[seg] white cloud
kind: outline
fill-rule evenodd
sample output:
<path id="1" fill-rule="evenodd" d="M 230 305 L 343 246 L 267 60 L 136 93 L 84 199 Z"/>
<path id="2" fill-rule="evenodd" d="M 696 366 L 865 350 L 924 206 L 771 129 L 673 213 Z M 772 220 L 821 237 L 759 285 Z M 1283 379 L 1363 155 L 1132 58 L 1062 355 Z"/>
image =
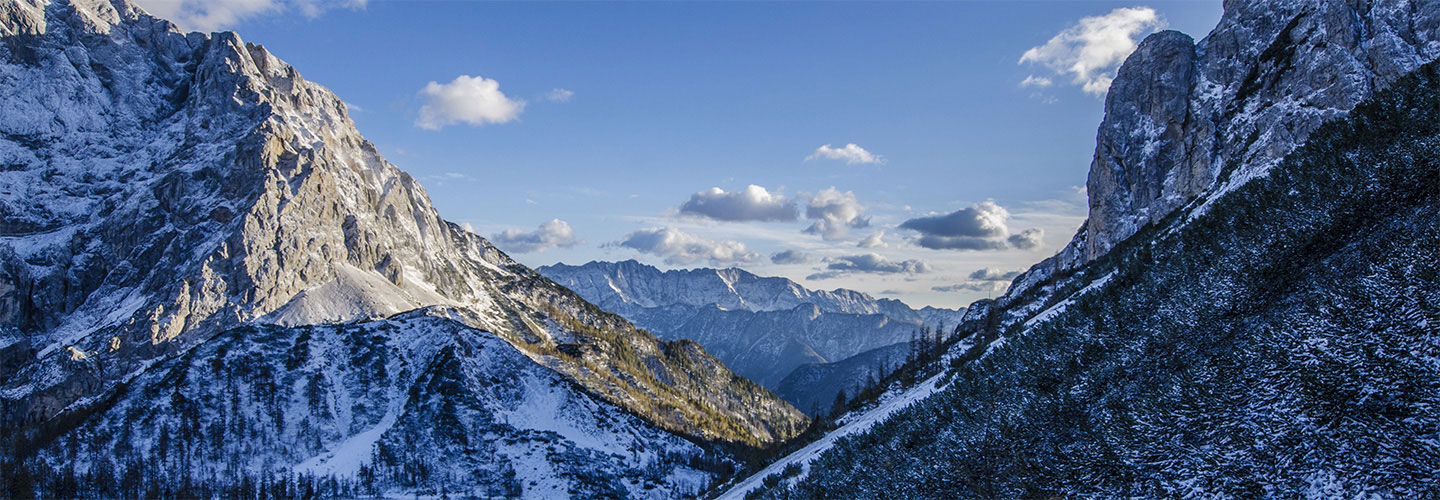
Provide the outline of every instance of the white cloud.
<path id="1" fill-rule="evenodd" d="M 668 264 L 685 265 L 707 260 L 714 266 L 750 263 L 761 258 L 759 253 L 749 250 L 743 243 L 732 241 L 715 241 L 668 227 L 643 229 L 631 232 L 615 245 L 663 257 Z"/>
<path id="2" fill-rule="evenodd" d="M 1043 45 L 1030 48 L 1020 58 L 1019 63 L 1039 64 L 1059 75 L 1069 75 L 1074 83 L 1081 86 L 1085 92 L 1096 95 L 1104 95 L 1113 79 L 1114 72 L 1127 56 L 1137 48 L 1139 38 L 1166 26 L 1166 22 L 1153 9 L 1146 7 L 1118 8 L 1105 15 L 1082 18 L 1078 23 L 1063 30 Z"/>
<path id="3" fill-rule="evenodd" d="M 1026 250 L 1037 248 L 1043 240 L 1043 231 L 1037 228 L 1029 229 L 1015 235 L 1010 235 L 1008 225 L 1011 216 L 1008 210 L 992 201 L 985 201 L 945 215 L 936 215 L 910 219 L 901 224 L 899 228 L 917 231 L 921 236 L 913 241 L 921 247 L 933 249 L 979 250 L 1001 250 L 1011 246 Z"/>
<path id="4" fill-rule="evenodd" d="M 421 108 L 415 126 L 430 130 L 437 130 L 445 126 L 461 123 L 479 125 L 505 123 L 516 119 L 527 104 L 522 100 L 511 100 L 500 91 L 498 81 L 478 76 L 461 75 L 450 83 L 442 84 L 431 81 L 419 92 L 426 102 Z"/>
<path id="5" fill-rule="evenodd" d="M 534 231 L 524 231 L 517 229 L 508 229 L 491 237 L 491 241 L 498 247 L 508 252 L 517 253 L 539 252 L 552 248 L 567 248 L 582 243 L 574 237 L 573 229 L 568 223 L 557 218 L 542 224 Z"/>
<path id="6" fill-rule="evenodd" d="M 926 261 L 916 259 L 901 261 L 894 261 L 875 253 L 864 254 L 836 257 L 828 257 L 824 260 L 827 264 L 822 271 L 808 276 L 806 279 L 813 280 L 829 279 L 852 273 L 903 274 L 920 274 L 932 272 L 935 268 Z"/>
<path id="7" fill-rule="evenodd" d="M 723 221 L 792 221 L 798 219 L 798 212 L 792 200 L 778 194 L 772 194 L 763 187 L 752 184 L 742 191 L 727 192 L 718 187 L 693 194 L 690 199 L 679 207 L 679 212 L 683 214 Z"/>
<path id="8" fill-rule="evenodd" d="M 570 90 L 561 88 L 555 88 L 543 95 L 545 100 L 550 102 L 561 103 L 568 102 L 574 97 L 574 92 Z"/>
<path id="9" fill-rule="evenodd" d="M 871 234 L 859 242 L 857 246 L 861 248 L 888 248 L 888 244 L 884 242 L 883 238 L 885 234 L 885 230 L 880 230 Z"/>
<path id="10" fill-rule="evenodd" d="M 816 220 L 805 232 L 820 235 L 826 240 L 838 240 L 847 237 L 849 228 L 863 228 L 869 226 L 869 218 L 861 218 L 864 208 L 859 202 L 855 194 L 851 191 L 841 192 L 831 186 L 809 198 L 806 209 L 806 218 Z"/>
<path id="11" fill-rule="evenodd" d="M 230 28 L 241 22 L 261 16 L 283 14 L 293 11 L 310 18 L 318 17 L 326 11 L 338 8 L 361 9 L 366 7 L 366 0 L 137 0 L 138 4 L 151 14 L 171 21 L 183 29 L 210 32 Z"/>
<path id="12" fill-rule="evenodd" d="M 1048 87 L 1054 84 L 1050 78 L 1044 77 L 1038 77 L 1034 75 L 1029 75 L 1018 85 L 1023 88 L 1028 87 Z"/>
<path id="13" fill-rule="evenodd" d="M 828 159 L 843 160 L 848 164 L 879 164 L 885 161 L 883 157 L 875 155 L 852 142 L 840 148 L 833 148 L 829 143 L 819 147 L 810 155 L 805 158 L 806 161 L 817 159 Z"/>

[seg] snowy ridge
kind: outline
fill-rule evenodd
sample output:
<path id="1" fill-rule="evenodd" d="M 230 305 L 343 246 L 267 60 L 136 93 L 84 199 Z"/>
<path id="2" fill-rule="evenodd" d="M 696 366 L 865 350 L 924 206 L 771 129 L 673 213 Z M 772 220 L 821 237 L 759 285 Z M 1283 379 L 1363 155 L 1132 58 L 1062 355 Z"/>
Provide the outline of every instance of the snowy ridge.
<path id="1" fill-rule="evenodd" d="M 704 452 L 694 444 L 654 428 L 620 408 L 587 394 L 560 374 L 535 364 L 504 340 L 447 318 L 444 310 L 355 324 L 292 328 L 270 326 L 242 327 L 203 344 L 188 357 L 166 362 L 132 382 L 116 403 L 87 429 L 101 441 L 75 444 L 85 449 L 121 449 L 114 458 L 99 456 L 91 460 L 125 461 L 165 453 L 156 447 L 185 446 L 196 477 L 225 470 L 226 463 L 207 460 L 204 453 L 226 453 L 242 459 L 245 473 L 262 476 L 291 462 L 295 471 L 376 483 L 382 491 L 406 491 L 418 487 L 402 474 L 406 463 L 428 463 L 428 479 L 473 495 L 514 494 L 529 496 L 616 494 L 633 498 L 671 498 L 700 491 L 714 474 L 690 468 L 686 463 Z M 189 430 L 193 422 L 228 422 L 212 431 L 226 436 L 224 448 L 208 451 Z M 477 467 L 496 472 L 479 483 L 463 486 Z M 83 437 L 62 436 L 59 447 Z M 594 476 L 607 479 L 593 484 L 583 481 Z M 454 390 L 464 391 L 466 398 L 454 399 Z"/>
<path id="2" fill-rule="evenodd" d="M 689 339 L 697 342 L 738 373 L 773 389 L 802 364 L 837 362 L 907 340 L 922 327 L 953 329 L 965 311 L 927 307 L 916 311 L 898 300 L 874 298 L 853 290 L 811 291 L 786 278 L 758 276 L 740 269 L 697 269 L 664 271 L 632 260 L 621 262 L 591 262 L 581 266 L 555 265 L 538 268 L 538 272 L 573 290 L 583 298 L 622 315 L 639 326 L 667 340 Z"/>
<path id="3" fill-rule="evenodd" d="M 948 373 L 939 373 L 909 388 L 891 388 L 872 404 L 840 416 L 837 422 L 840 427 L 798 450 L 771 463 L 757 473 L 743 478 L 737 483 L 730 484 L 716 500 L 740 500 L 764 483 L 766 478 L 780 474 L 787 467 L 798 464 L 801 469 L 799 476 L 785 478 L 782 484 L 792 484 L 802 480 L 809 474 L 809 465 L 843 438 L 869 431 L 913 403 L 928 398 L 943 389 L 949 381 Z M 950 348 L 937 362 L 945 365 L 973 346 L 973 341 L 961 341 Z"/>

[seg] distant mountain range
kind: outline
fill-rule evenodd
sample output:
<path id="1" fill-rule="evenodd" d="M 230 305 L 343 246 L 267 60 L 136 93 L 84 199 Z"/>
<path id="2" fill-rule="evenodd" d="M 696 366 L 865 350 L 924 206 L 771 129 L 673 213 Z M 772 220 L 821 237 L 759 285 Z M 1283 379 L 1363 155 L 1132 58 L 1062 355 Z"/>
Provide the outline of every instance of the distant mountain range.
<path id="1" fill-rule="evenodd" d="M 784 379 L 802 365 L 840 362 L 868 351 L 908 341 L 923 326 L 949 329 L 957 325 L 965 311 L 927 307 L 917 310 L 895 299 L 876 299 L 864 293 L 845 289 L 815 292 L 783 277 L 762 277 L 738 268 L 663 271 L 633 260 L 618 262 L 592 262 L 578 266 L 560 264 L 540 267 L 537 271 L 603 308 L 619 314 L 661 338 L 670 340 L 689 339 L 698 342 L 734 371 L 776 391 Z M 818 392 L 827 406 L 837 390 L 849 390 L 871 375 L 851 370 L 852 377 L 830 376 L 824 386 L 812 386 L 779 395 L 808 412 Z"/>

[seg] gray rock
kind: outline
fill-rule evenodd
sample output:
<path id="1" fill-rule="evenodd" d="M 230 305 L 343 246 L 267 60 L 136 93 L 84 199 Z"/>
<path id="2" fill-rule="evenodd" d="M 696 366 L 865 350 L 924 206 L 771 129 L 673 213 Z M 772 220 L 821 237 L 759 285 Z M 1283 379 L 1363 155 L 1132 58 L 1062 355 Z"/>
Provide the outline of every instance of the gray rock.
<path id="1" fill-rule="evenodd" d="M 1196 45 L 1181 33 L 1166 31 L 1150 35 L 1122 65 L 1110 89 L 1087 182 L 1090 212 L 1088 219 L 1066 248 L 1030 269 L 1014 282 L 1004 301 L 1014 300 L 1054 277 L 1076 271 L 1144 228 L 1186 207 L 1195 208 L 1266 172 L 1327 120 L 1344 115 L 1359 102 L 1424 63 L 1440 57 L 1440 5 L 1423 1 L 1349 2 L 1338 0 L 1284 0 L 1260 2 L 1228 1 L 1218 26 Z"/>
<path id="2" fill-rule="evenodd" d="M 0 189 L 0 370 L 8 375 L 0 389 L 6 421 L 48 419 L 82 398 L 103 394 L 150 366 L 189 351 L 221 332 L 252 323 L 293 326 L 370 320 L 432 305 L 453 308 L 470 327 L 495 334 L 549 368 L 666 430 L 705 439 L 764 444 L 798 433 L 806 420 L 796 409 L 729 372 L 705 352 L 659 341 L 510 259 L 485 240 L 441 218 L 416 180 L 384 159 L 355 129 L 342 101 L 257 45 L 245 43 L 235 33 L 187 34 L 124 1 L 72 0 L 39 5 L 26 2 L 0 11 L 0 32 L 11 33 L 0 46 Z M 650 372 L 687 373 L 665 385 Z"/>

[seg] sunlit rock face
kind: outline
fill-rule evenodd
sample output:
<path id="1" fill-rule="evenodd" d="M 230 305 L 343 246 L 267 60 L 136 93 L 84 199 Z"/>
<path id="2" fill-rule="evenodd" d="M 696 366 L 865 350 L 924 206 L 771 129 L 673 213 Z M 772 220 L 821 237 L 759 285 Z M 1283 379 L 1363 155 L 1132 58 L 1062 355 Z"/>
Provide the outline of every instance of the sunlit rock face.
<path id="1" fill-rule="evenodd" d="M 1222 21 L 1210 35 L 1196 45 L 1186 35 L 1166 31 L 1149 36 L 1121 68 L 1106 99 L 1106 116 L 1099 129 L 1096 150 L 1087 183 L 1091 210 L 1084 243 L 1086 261 L 1095 259 L 1147 223 L 1160 219 L 1207 190 L 1261 175 L 1326 120 L 1345 113 L 1370 94 L 1440 55 L 1440 7 L 1433 2 L 1356 2 L 1328 1 L 1226 2 Z"/>
<path id="2" fill-rule="evenodd" d="M 729 370 L 693 343 L 664 343 L 517 263 L 480 237 L 441 218 L 416 180 L 387 161 L 355 129 L 340 98 L 266 51 L 232 33 L 185 33 L 124 0 L 19 1 L 0 6 L 0 230 L 0 423 L 17 426 L 49 419 L 110 395 L 127 383 L 235 329 L 267 324 L 277 328 L 374 320 L 417 309 L 443 307 L 467 328 L 504 341 L 536 367 L 555 374 L 598 401 L 639 417 L 640 424 L 664 435 L 759 446 L 795 435 L 807 421 L 797 410 Z M 342 441 L 359 428 L 344 425 L 333 438 Z M 387 335 L 400 345 L 409 342 L 402 331 Z"/>
<path id="3" fill-rule="evenodd" d="M 1020 276 L 1001 303 L 1015 299 L 1055 276 L 1071 272 L 1096 259 L 1152 222 L 1158 222 L 1188 204 L 1203 204 L 1257 176 L 1263 175 L 1325 121 L 1345 114 L 1358 103 L 1424 63 L 1440 57 L 1440 4 L 1420 1 L 1352 2 L 1337 0 L 1226 1 L 1219 25 L 1197 44 L 1184 34 L 1166 30 L 1147 37 L 1120 68 L 1108 94 L 1087 182 L 1090 216 L 1066 247 Z"/>

